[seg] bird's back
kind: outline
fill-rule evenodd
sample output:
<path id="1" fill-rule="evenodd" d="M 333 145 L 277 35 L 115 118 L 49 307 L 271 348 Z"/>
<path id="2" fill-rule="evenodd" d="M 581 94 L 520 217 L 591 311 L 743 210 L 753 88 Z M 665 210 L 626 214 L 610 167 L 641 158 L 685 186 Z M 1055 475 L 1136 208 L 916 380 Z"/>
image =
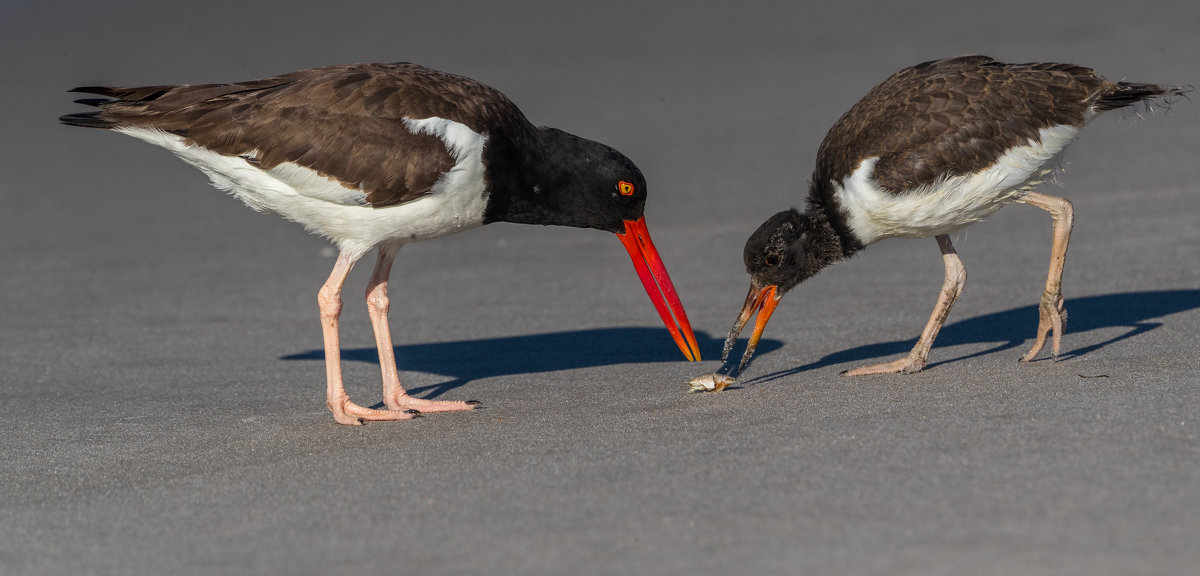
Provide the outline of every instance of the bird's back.
<path id="1" fill-rule="evenodd" d="M 1005 64 L 984 56 L 967 56 L 920 64 L 900 71 L 875 87 L 836 122 L 819 148 L 816 178 L 839 180 L 853 172 L 864 158 L 879 157 L 872 176 L 881 188 L 898 193 L 929 185 L 940 177 L 973 173 L 985 169 L 1011 148 L 1040 140 L 1040 130 L 1056 126 L 1082 127 L 1097 99 L 1118 86 L 1095 75 L 1091 69 L 1073 65 L 1049 63 Z"/>
<path id="2" fill-rule="evenodd" d="M 534 130 L 516 106 L 498 91 L 474 80 L 406 63 L 327 66 L 249 82 L 218 84 L 135 87 L 82 87 L 73 91 L 102 95 L 110 99 L 86 99 L 79 102 L 99 107 L 98 111 L 62 116 L 64 124 L 120 130 L 139 129 L 159 130 L 222 155 L 241 157 L 254 166 L 269 170 L 288 162 L 314 171 L 352 189 L 362 190 L 365 203 L 375 208 L 396 205 L 424 195 L 456 161 L 445 142 L 428 131 L 414 131 L 404 121 L 436 117 L 461 124 L 482 135 L 501 130 L 514 138 Z"/>
<path id="3" fill-rule="evenodd" d="M 984 56 L 966 56 L 918 64 L 894 74 L 865 95 L 835 123 L 820 146 L 809 203 L 838 211 L 846 229 L 862 246 L 887 237 L 922 237 L 948 233 L 984 218 L 1031 189 L 1058 165 L 1055 160 L 1089 119 L 1097 113 L 1180 91 L 1155 85 L 1108 81 L 1083 66 L 1053 63 L 1005 64 Z"/>

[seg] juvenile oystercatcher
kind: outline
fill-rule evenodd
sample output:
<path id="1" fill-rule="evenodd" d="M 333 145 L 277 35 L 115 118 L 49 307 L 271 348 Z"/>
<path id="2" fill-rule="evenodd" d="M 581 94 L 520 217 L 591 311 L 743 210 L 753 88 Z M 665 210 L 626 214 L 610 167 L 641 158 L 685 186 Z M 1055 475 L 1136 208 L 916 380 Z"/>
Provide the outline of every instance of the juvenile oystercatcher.
<path id="1" fill-rule="evenodd" d="M 608 146 L 552 128 L 533 126 L 513 103 L 500 92 L 477 81 L 407 63 L 328 66 L 244 83 L 133 87 L 84 87 L 71 90 L 106 97 L 78 100 L 99 110 L 60 117 L 65 124 L 114 130 L 167 149 L 205 173 L 216 187 L 227 191 L 255 210 L 277 213 L 332 241 L 340 251 L 332 272 L 318 294 L 326 357 L 328 405 L 337 423 L 360 424 L 362 420 L 402 420 L 421 412 L 469 410 L 477 403 L 421 399 L 408 396 L 398 378 L 389 326 L 387 283 L 395 254 L 406 243 L 438 237 L 489 223 L 502 222 L 593 228 L 615 233 L 629 253 L 639 277 L 679 348 L 689 360 L 699 360 L 699 350 L 686 314 L 643 220 L 647 189 L 643 175 L 632 161 Z M 379 352 L 385 409 L 372 409 L 350 402 L 342 383 L 338 324 L 343 284 L 356 261 L 373 248 L 379 253 L 365 297 Z"/>
<path id="2" fill-rule="evenodd" d="M 1057 168 L 1057 158 L 1078 131 L 1097 114 L 1151 99 L 1183 94 L 1183 90 L 1159 85 L 1109 81 L 1078 65 L 1050 63 L 1005 64 L 984 56 L 974 55 L 922 63 L 898 72 L 874 88 L 835 123 L 820 146 L 804 213 L 792 208 L 772 216 L 749 237 L 744 249 L 744 263 L 751 277 L 750 291 L 725 343 L 723 362 L 751 316 L 757 311 L 756 325 L 738 369 L 744 370 L 769 319 L 783 295 L 805 279 L 880 240 L 897 237 L 935 237 L 943 256 L 946 276 L 934 310 L 914 349 L 903 359 L 848 370 L 847 375 L 917 372 L 924 369 L 932 343 L 965 284 L 966 274 L 948 234 L 990 215 L 1008 203 L 1019 202 L 1049 211 L 1054 223 L 1049 275 L 1040 302 L 1036 341 L 1021 361 L 1034 360 L 1052 332 L 1051 354 L 1057 359 L 1065 318 L 1061 279 L 1073 219 L 1070 201 L 1032 190 Z"/>

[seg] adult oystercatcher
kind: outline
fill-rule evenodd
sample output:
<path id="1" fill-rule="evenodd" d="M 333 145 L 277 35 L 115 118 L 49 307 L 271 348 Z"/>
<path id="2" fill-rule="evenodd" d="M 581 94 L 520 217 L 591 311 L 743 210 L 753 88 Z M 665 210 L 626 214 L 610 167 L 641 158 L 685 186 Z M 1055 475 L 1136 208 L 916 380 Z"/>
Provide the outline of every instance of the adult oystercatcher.
<path id="1" fill-rule="evenodd" d="M 687 316 L 643 220 L 647 189 L 642 173 L 632 161 L 608 146 L 551 128 L 533 126 L 513 103 L 500 92 L 474 80 L 408 63 L 327 66 L 243 83 L 136 87 L 81 87 L 71 91 L 105 96 L 77 101 L 100 110 L 60 117 L 65 124 L 114 130 L 165 148 L 207 174 L 213 183 L 257 210 L 277 213 L 332 241 L 340 249 L 333 271 L 318 293 L 326 356 L 328 406 L 339 424 L 360 424 L 362 420 L 402 420 L 419 412 L 469 410 L 477 403 L 420 399 L 406 395 L 398 377 L 388 322 L 388 279 L 396 251 L 408 242 L 431 239 L 496 221 L 591 228 L 615 233 L 629 253 L 639 277 L 679 348 L 690 361 L 700 359 L 698 347 Z M 350 402 L 342 383 L 338 324 L 343 284 L 355 262 L 373 248 L 379 255 L 365 295 L 380 357 L 385 409 L 372 409 Z"/>
<path id="2" fill-rule="evenodd" d="M 1065 318 L 1060 282 L 1074 215 L 1069 200 L 1032 191 L 1057 168 L 1057 157 L 1082 127 L 1097 114 L 1151 99 L 1183 94 L 1180 88 L 1106 80 L 1083 66 L 1052 63 L 1006 64 L 978 54 L 922 63 L 900 71 L 871 90 L 834 124 L 819 148 L 805 211 L 786 210 L 771 217 L 750 236 L 744 248 L 744 261 L 751 278 L 751 289 L 724 345 L 723 362 L 751 316 L 757 311 L 756 325 L 738 369 L 744 370 L 766 325 L 783 294 L 827 266 L 850 257 L 872 243 L 894 237 L 935 237 L 943 256 L 946 276 L 934 310 L 914 349 L 903 359 L 851 369 L 845 375 L 911 373 L 924 369 L 932 343 L 964 285 L 967 276 L 948 235 L 995 212 L 1008 203 L 1019 202 L 1047 210 L 1053 219 L 1053 240 L 1048 278 L 1040 302 L 1036 341 L 1021 361 L 1034 360 L 1052 332 L 1051 351 L 1057 360 Z"/>

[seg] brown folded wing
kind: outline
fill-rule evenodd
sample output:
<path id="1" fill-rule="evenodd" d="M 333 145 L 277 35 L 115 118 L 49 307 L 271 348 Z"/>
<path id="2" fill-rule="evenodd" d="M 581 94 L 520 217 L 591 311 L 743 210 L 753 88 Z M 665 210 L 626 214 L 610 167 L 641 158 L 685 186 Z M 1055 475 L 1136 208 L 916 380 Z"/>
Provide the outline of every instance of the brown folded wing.
<path id="1" fill-rule="evenodd" d="M 223 154 L 247 157 L 247 161 L 267 169 L 289 162 L 310 168 L 351 188 L 362 189 L 370 206 L 383 207 L 406 202 L 425 194 L 455 162 L 440 139 L 429 134 L 412 134 L 403 120 L 440 117 L 461 123 L 484 135 L 502 118 L 525 118 L 499 91 L 469 79 L 405 63 L 393 64 L 359 64 L 318 68 L 250 82 L 226 84 L 75 89 L 118 99 L 113 101 L 84 100 L 101 108 L 90 124 L 110 128 L 126 126 L 153 127 L 185 137 L 188 141 Z"/>
<path id="2" fill-rule="evenodd" d="M 898 194 L 931 184 L 940 176 L 974 173 L 992 165 L 1007 149 L 1039 139 L 1039 129 L 1057 125 L 1083 126 L 1088 108 L 1108 82 L 1096 76 L 1090 69 L 1067 64 L 1002 64 L 983 56 L 967 56 L 922 64 L 900 71 L 874 88 L 835 124 L 821 145 L 815 179 L 841 180 L 854 171 L 865 158 L 878 157 L 872 177 L 884 189 Z"/>

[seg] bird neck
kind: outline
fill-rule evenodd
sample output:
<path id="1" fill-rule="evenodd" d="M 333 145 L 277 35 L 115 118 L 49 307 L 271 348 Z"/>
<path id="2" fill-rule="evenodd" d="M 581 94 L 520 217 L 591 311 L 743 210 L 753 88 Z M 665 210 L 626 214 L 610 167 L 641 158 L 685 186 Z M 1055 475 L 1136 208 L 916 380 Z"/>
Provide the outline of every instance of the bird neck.
<path id="1" fill-rule="evenodd" d="M 865 247 L 861 240 L 854 234 L 848 224 L 849 216 L 838 204 L 834 197 L 833 184 L 814 179 L 808 198 L 808 206 L 805 213 L 812 229 L 811 249 L 832 263 L 852 256 Z"/>
<path id="2" fill-rule="evenodd" d="M 548 168 L 550 164 L 546 158 L 546 147 L 539 133 L 519 142 L 490 142 L 486 151 L 489 188 L 487 205 L 484 216 L 484 223 L 505 222 L 524 224 L 557 224 L 556 214 L 559 201 L 555 192 L 560 189 Z"/>

